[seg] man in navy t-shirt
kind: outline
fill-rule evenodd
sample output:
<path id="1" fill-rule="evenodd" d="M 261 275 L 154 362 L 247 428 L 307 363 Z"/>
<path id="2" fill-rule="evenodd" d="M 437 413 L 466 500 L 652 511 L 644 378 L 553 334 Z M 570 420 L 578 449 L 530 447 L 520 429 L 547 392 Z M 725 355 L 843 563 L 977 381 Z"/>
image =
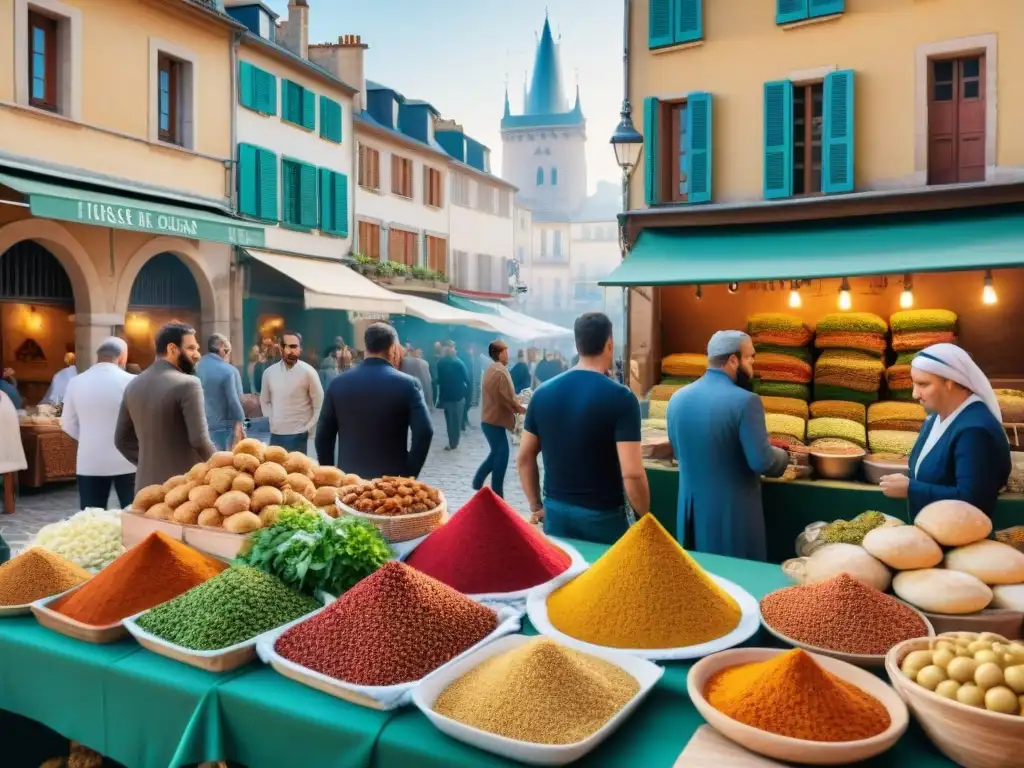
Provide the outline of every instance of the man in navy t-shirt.
<path id="1" fill-rule="evenodd" d="M 650 494 L 642 459 L 640 405 L 633 392 L 606 376 L 613 363 L 612 323 L 606 315 L 595 312 L 582 314 L 575 322 L 575 340 L 580 359 L 576 367 L 547 381 L 535 391 L 528 406 L 517 464 L 523 488 L 535 518 L 543 519 L 546 534 L 612 544 L 629 528 L 625 502 L 627 498 L 638 516 L 649 512 Z M 542 455 L 545 472 L 542 500 L 537 455 Z"/>

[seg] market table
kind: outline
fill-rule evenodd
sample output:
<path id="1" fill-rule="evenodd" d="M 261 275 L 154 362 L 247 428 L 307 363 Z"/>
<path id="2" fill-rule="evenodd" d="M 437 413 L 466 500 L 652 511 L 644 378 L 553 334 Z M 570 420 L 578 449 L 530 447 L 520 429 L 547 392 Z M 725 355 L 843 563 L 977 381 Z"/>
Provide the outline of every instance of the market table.
<path id="1" fill-rule="evenodd" d="M 877 486 L 865 483 L 822 480 L 799 480 L 789 481 L 762 479 L 762 497 L 765 516 L 769 562 L 778 563 L 796 556 L 795 547 L 797 537 L 811 522 L 851 519 L 867 510 L 876 510 L 910 522 L 906 501 L 885 497 Z M 651 496 L 651 511 L 673 536 L 677 534 L 678 469 L 658 464 L 646 463 Z M 1024 494 L 1004 494 L 999 497 L 993 519 L 996 530 L 1024 524 Z"/>
<path id="2" fill-rule="evenodd" d="M 208 760 L 228 760 L 254 768 L 273 768 L 300 763 L 331 768 L 446 768 L 516 765 L 510 761 L 474 749 L 441 735 L 417 710 L 408 708 L 386 714 L 359 707 L 297 684 L 256 663 L 224 675 L 208 674 L 145 651 L 129 639 L 103 647 L 82 643 L 45 630 L 31 616 L 0 620 L 0 709 L 26 716 L 131 768 L 165 768 Z M 673 662 L 646 701 L 610 740 L 579 764 L 583 766 L 669 768 L 702 721 L 686 695 L 688 663 Z M 738 583 L 757 598 L 789 583 L 777 566 L 697 553 L 696 558 L 708 570 Z M 893 751 L 866 765 L 944 768 L 951 766 L 914 726 Z M 607 549 L 603 545 L 573 541 L 585 558 L 592 562 Z M 0 743 L 22 739 L 24 733 L 8 734 L 0 726 Z M 768 643 L 763 633 L 749 644 Z M 534 633 L 527 621 L 525 632 Z"/>

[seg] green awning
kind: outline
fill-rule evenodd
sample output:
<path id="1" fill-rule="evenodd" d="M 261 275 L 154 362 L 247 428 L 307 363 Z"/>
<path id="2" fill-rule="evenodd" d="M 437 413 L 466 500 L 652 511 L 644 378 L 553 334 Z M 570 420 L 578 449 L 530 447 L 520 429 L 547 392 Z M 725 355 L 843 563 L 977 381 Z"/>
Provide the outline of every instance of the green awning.
<path id="1" fill-rule="evenodd" d="M 447 301 L 449 305 L 466 311 L 486 314 L 497 315 L 497 310 L 490 307 L 483 303 L 479 303 L 467 298 L 449 292 L 447 295 Z"/>
<path id="2" fill-rule="evenodd" d="M 264 228 L 228 216 L 177 205 L 153 202 L 130 196 L 93 191 L 78 187 L 0 173 L 0 184 L 18 192 L 26 198 L 33 216 L 111 228 L 137 231 L 238 245 L 259 247 L 265 245 Z"/>
<path id="3" fill-rule="evenodd" d="M 647 229 L 640 234 L 629 256 L 599 284 L 609 286 L 648 286 L 848 277 L 933 271 L 943 271 L 1024 266 L 1024 209 L 1016 208 L 1011 213 L 937 212 L 929 218 L 912 220 L 878 217 L 804 224 L 702 228 Z"/>

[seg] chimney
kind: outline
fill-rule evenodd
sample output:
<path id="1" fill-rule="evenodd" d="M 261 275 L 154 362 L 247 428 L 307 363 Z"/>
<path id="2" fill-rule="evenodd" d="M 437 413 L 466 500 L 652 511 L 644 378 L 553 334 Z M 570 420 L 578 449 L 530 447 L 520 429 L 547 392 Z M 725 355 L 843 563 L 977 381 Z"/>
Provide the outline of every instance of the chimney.
<path id="1" fill-rule="evenodd" d="M 453 119 L 445 119 L 439 117 L 435 119 L 435 131 L 454 131 L 460 133 L 464 133 L 464 129 L 462 125 L 458 123 Z"/>
<path id="2" fill-rule="evenodd" d="M 309 13 L 308 0 L 289 0 L 288 7 L 288 19 L 278 23 L 277 42 L 281 45 L 302 58 L 308 59 L 309 19 Z"/>
<path id="3" fill-rule="evenodd" d="M 367 107 L 364 59 L 368 45 L 362 42 L 359 35 L 348 34 L 339 36 L 337 43 L 319 43 L 308 46 L 309 59 L 359 91 L 353 97 L 354 108 L 357 112 L 364 111 Z"/>

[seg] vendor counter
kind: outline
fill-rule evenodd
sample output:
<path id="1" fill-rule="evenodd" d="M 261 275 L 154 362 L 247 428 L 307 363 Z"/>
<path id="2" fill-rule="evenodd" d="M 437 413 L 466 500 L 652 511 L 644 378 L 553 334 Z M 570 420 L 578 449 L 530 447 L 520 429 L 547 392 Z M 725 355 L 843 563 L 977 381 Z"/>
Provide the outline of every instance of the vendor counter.
<path id="1" fill-rule="evenodd" d="M 789 481 L 762 479 L 762 495 L 766 526 L 769 562 L 779 563 L 796 556 L 795 547 L 797 536 L 812 522 L 850 519 L 867 510 L 876 510 L 910 522 L 906 500 L 886 498 L 878 487 L 864 483 L 817 480 L 797 480 Z M 648 462 L 646 468 L 651 494 L 651 511 L 670 532 L 677 533 L 678 468 Z M 1024 524 L 1024 494 L 1004 494 L 999 499 L 994 518 L 994 526 L 996 530 Z"/>
<path id="2" fill-rule="evenodd" d="M 257 663 L 220 675 L 200 671 L 143 650 L 131 639 L 103 646 L 85 644 L 43 629 L 31 616 L 0 620 L 0 766 L 35 768 L 40 749 L 53 748 L 53 730 L 131 768 L 171 768 L 206 761 L 227 760 L 253 768 L 307 765 L 323 768 L 473 768 L 520 765 L 453 740 L 438 732 L 419 711 L 408 707 L 390 713 L 365 709 L 303 686 Z M 612 737 L 576 765 L 586 768 L 671 768 L 702 721 L 685 690 L 690 662 L 667 662 L 664 675 L 646 700 Z M 778 566 L 697 553 L 695 557 L 706 570 L 739 584 L 756 598 L 790 583 Z M 876 767 L 953 768 L 914 724 L 891 751 L 862 765 Z M 607 547 L 573 540 L 582 555 L 592 563 Z M 762 629 L 749 645 L 770 645 L 770 638 Z M 24 717 L 48 728 L 26 727 Z M 50 744 L 43 746 L 41 733 L 49 734 Z M 527 619 L 523 631 L 535 634 Z"/>

